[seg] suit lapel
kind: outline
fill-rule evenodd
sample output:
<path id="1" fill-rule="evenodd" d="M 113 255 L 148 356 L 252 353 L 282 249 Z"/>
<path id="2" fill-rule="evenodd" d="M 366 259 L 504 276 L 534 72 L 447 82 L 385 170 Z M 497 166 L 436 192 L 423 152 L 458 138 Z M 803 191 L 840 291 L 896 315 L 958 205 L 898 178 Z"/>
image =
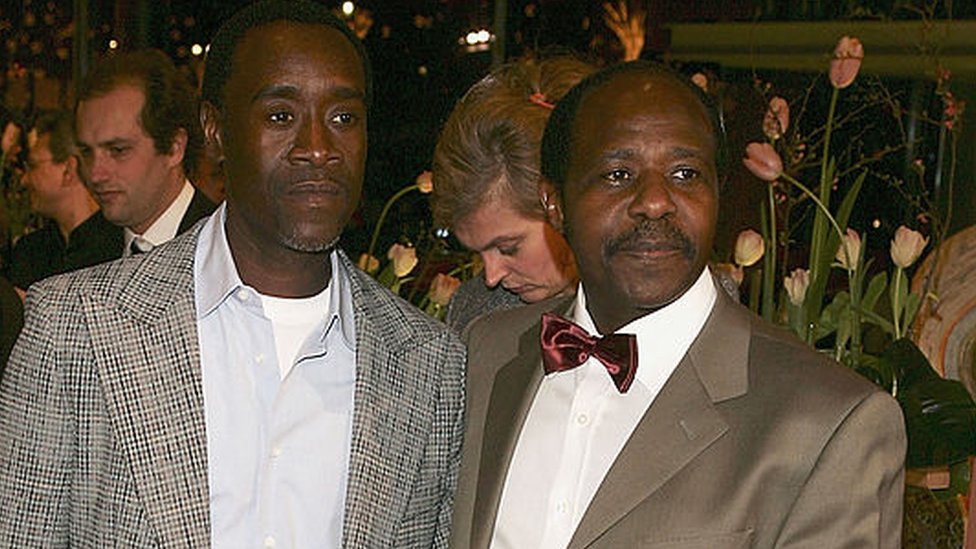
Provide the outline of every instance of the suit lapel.
<path id="1" fill-rule="evenodd" d="M 499 369 L 494 379 L 487 410 L 481 453 L 472 526 L 472 547 L 488 547 L 493 532 L 499 504 L 507 474 L 518 438 L 536 392 L 543 378 L 539 338 L 541 323 L 537 322 L 519 339 L 519 351 L 514 359 Z"/>
<path id="2" fill-rule="evenodd" d="M 393 297 L 366 275 L 357 269 L 340 253 L 340 260 L 349 275 L 353 297 L 356 335 L 356 377 L 351 447 L 343 532 L 343 547 L 357 547 L 382 542 L 392 543 L 395 528 L 406 512 L 421 464 L 424 449 L 416 440 L 431 436 L 436 391 L 433 385 L 437 372 L 427 366 L 428 350 L 417 344 L 417 340 L 431 335 L 411 325 L 404 317 Z M 412 375 L 403 375 L 404 370 L 410 370 Z"/>
<path id="3" fill-rule="evenodd" d="M 192 270 L 196 237 L 177 239 L 157 253 L 121 265 L 112 290 L 85 297 L 85 312 L 92 339 L 92 348 L 108 410 L 120 449 L 130 466 L 137 492 L 145 508 L 147 519 L 159 538 L 160 545 L 205 546 L 209 544 L 209 493 L 207 475 L 206 437 Z"/>
<path id="4" fill-rule="evenodd" d="M 713 312 L 697 338 L 642 419 L 612 466 L 583 517 L 568 548 L 585 548 L 679 472 L 725 433 L 729 428 L 715 407 L 715 403 L 743 394 L 747 389 L 749 336 L 749 322 L 720 290 Z"/>
<path id="5" fill-rule="evenodd" d="M 198 189 L 194 187 L 194 193 L 190 203 L 178 227 L 177 234 L 182 234 L 191 228 L 200 219 L 211 214 L 215 210 L 216 206 L 211 200 Z"/>

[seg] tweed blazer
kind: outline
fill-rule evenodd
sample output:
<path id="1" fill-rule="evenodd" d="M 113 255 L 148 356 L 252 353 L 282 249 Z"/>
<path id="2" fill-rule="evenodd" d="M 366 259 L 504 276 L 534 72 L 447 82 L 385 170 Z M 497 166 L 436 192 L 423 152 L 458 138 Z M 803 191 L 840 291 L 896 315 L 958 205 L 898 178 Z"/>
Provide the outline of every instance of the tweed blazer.
<path id="1" fill-rule="evenodd" d="M 478 317 L 493 311 L 514 308 L 525 304 L 518 295 L 507 290 L 499 284 L 492 288 L 487 288 L 483 273 L 462 283 L 449 301 L 444 322 L 459 334 L 463 332 L 472 321 Z"/>
<path id="2" fill-rule="evenodd" d="M 78 546 L 87 547 L 208 547 L 210 542 L 208 471 L 203 393 L 193 286 L 194 250 L 201 225 L 147 254 L 48 279 L 32 287 L 27 300 L 27 321 L 0 388 L 0 547 Z M 357 349 L 352 436 L 343 535 L 345 547 L 445 547 L 449 530 L 462 433 L 464 348 L 455 334 L 376 284 L 339 254 L 351 277 Z"/>
<path id="3" fill-rule="evenodd" d="M 637 426 L 598 489 L 568 547 L 572 548 L 669 548 L 808 547 L 818 549 L 899 547 L 906 441 L 900 409 L 894 399 L 855 374 L 811 351 L 806 345 L 760 319 L 719 291 L 716 304 L 705 326 Z M 509 463 L 527 413 L 543 377 L 539 341 L 541 312 L 556 311 L 568 316 L 572 301 L 564 298 L 493 314 L 475 322 L 467 336 L 469 348 L 467 427 L 451 547 L 489 547 Z M 653 359 L 653 352 L 642 351 L 641 360 Z"/>

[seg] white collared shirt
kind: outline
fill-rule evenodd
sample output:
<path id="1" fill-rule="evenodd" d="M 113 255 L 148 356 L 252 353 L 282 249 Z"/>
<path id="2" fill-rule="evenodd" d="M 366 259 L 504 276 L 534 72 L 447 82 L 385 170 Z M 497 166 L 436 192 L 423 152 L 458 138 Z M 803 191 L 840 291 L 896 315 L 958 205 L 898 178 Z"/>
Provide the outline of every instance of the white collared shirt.
<path id="1" fill-rule="evenodd" d="M 642 418 L 701 330 L 715 303 L 716 291 L 710 272 L 705 268 L 695 283 L 673 303 L 621 327 L 616 333 L 632 333 L 637 335 L 638 367 L 634 382 L 626 394 L 619 393 L 602 363 L 592 357 L 577 369 L 546 375 L 537 391 L 518 439 L 504 485 L 491 545 L 495 549 L 563 549 L 568 545 L 596 492 L 613 463 Z M 587 310 L 584 288 L 580 285 L 573 311 L 573 320 L 592 334 L 599 334 Z"/>
<path id="2" fill-rule="evenodd" d="M 269 301 L 239 278 L 224 232 L 226 202 L 207 221 L 200 232 L 194 265 L 195 296 L 200 347 L 207 446 L 212 548 L 257 547 L 296 548 L 341 546 L 352 428 L 356 352 L 355 329 L 350 276 L 334 251 L 329 255 L 333 274 L 324 294 L 286 304 Z M 305 319 L 290 326 L 280 325 L 281 313 L 298 305 Z"/>
<path id="3" fill-rule="evenodd" d="M 128 227 L 124 227 L 124 239 L 123 258 L 131 255 L 130 247 L 133 240 L 139 239 L 141 248 L 145 246 L 142 242 L 154 247 L 169 241 L 177 235 L 179 227 L 196 191 L 189 180 L 184 180 L 184 184 L 176 198 L 152 225 L 141 235 L 135 233 Z"/>

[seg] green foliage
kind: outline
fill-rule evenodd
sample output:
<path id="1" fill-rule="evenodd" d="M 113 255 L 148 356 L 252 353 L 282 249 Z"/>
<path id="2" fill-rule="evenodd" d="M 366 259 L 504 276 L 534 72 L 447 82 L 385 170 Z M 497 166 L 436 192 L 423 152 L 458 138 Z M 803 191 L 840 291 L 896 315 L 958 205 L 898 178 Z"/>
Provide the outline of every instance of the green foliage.
<path id="1" fill-rule="evenodd" d="M 976 404 L 963 385 L 957 381 L 942 378 L 932 368 L 917 346 L 908 339 L 902 338 L 892 343 L 880 359 L 882 366 L 894 374 L 895 385 L 892 389 L 904 412 L 908 441 L 907 466 L 911 468 L 951 464 L 976 453 Z"/>

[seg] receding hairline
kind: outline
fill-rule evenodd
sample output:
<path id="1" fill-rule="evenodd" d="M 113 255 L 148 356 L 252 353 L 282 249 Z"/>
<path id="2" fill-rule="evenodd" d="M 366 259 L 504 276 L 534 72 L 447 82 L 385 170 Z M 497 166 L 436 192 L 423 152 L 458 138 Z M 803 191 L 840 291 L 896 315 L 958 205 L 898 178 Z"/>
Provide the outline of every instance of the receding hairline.
<path id="1" fill-rule="evenodd" d="M 298 21 L 286 19 L 278 19 L 247 28 L 235 45 L 231 54 L 231 66 L 220 94 L 225 93 L 227 85 L 241 71 L 237 68 L 241 65 L 239 57 L 242 53 L 243 46 L 253 39 L 254 34 L 276 26 L 291 27 L 298 27 L 307 32 L 319 32 L 334 33 L 339 48 L 347 47 L 350 58 L 357 69 L 356 74 L 348 75 L 354 80 L 358 80 L 359 89 L 348 86 L 338 86 L 334 91 L 343 98 L 351 99 L 359 98 L 365 101 L 368 83 L 367 69 L 356 48 L 339 29 L 325 23 L 318 23 Z M 263 87 L 255 92 L 255 96 L 248 98 L 251 102 L 261 96 L 271 96 L 296 91 L 295 85 L 287 84 L 272 84 Z"/>
<path id="2" fill-rule="evenodd" d="M 716 147 L 713 124 L 709 109 L 678 75 L 665 71 L 655 72 L 636 70 L 618 72 L 611 77 L 586 91 L 581 98 L 571 125 L 572 136 L 575 136 L 584 110 L 588 108 L 588 103 L 593 97 L 613 83 L 622 78 L 633 78 L 642 80 L 666 82 L 687 99 L 689 105 L 694 105 L 695 115 L 706 124 L 708 134 Z M 632 87 L 619 91 L 618 95 L 633 92 Z M 645 117 L 649 115 L 637 114 L 635 118 Z"/>

